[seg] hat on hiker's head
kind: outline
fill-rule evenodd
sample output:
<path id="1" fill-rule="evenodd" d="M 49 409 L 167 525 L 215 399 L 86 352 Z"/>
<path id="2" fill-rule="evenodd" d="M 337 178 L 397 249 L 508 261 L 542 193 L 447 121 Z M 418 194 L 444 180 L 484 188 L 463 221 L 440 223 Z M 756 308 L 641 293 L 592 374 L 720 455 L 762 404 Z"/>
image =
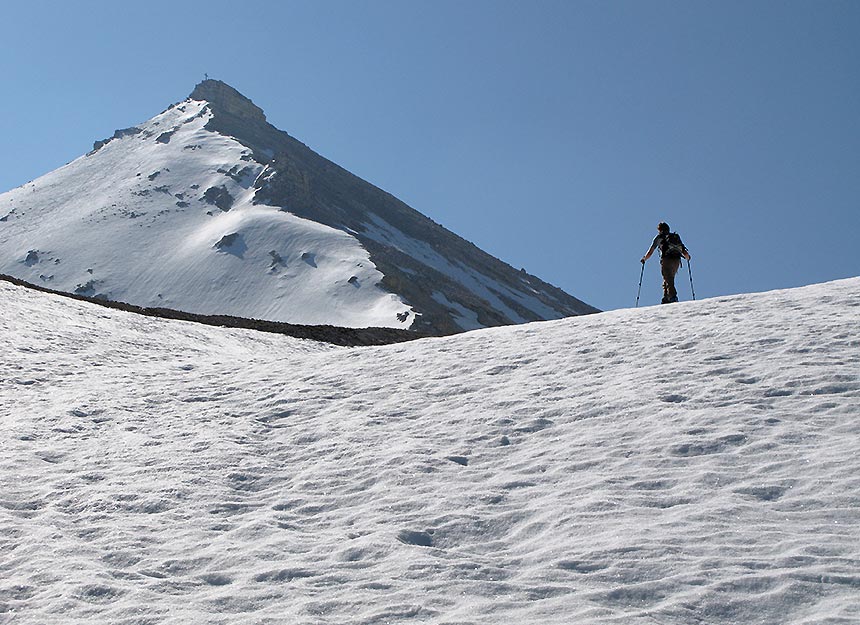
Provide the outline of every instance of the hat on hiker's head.
<path id="1" fill-rule="evenodd" d="M 670 228 L 668 224 L 664 222 L 660 222 L 658 225 L 658 231 L 662 233 L 663 232 L 669 232 Z"/>

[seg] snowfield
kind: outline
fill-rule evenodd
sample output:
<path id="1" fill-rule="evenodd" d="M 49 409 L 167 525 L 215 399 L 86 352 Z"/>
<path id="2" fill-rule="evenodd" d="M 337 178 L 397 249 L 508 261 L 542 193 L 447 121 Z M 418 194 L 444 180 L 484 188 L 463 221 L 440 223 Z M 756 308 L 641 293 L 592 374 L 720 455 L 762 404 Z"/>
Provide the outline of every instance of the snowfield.
<path id="1" fill-rule="evenodd" d="M 860 278 L 804 288 L 621 311 L 371 348 L 341 348 L 273 335 L 142 317 L 1 283 L 0 357 L 0 623 L 223 624 L 603 624 L 847 624 L 860 622 Z"/>

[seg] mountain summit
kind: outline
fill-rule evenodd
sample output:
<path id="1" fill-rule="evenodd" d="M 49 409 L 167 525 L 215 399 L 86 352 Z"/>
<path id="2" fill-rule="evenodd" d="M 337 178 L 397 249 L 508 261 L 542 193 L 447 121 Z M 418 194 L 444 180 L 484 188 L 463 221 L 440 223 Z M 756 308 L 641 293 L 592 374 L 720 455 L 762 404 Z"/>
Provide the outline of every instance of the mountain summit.
<path id="1" fill-rule="evenodd" d="M 489 255 L 378 188 L 320 156 L 298 140 L 268 123 L 262 109 L 226 83 L 207 79 L 196 86 L 189 97 L 142 124 L 117 131 L 109 138 L 95 142 L 91 152 L 36 180 L 0 196 L 0 272 L 57 289 L 145 306 L 309 324 L 398 327 L 439 334 L 589 313 L 597 310 L 560 290 Z"/>
<path id="2" fill-rule="evenodd" d="M 261 123 L 266 123 L 265 113 L 249 99 L 244 96 L 235 89 L 222 81 L 207 79 L 197 85 L 188 98 L 192 100 L 204 101 L 208 102 L 213 112 L 217 114 L 224 114 Z"/>

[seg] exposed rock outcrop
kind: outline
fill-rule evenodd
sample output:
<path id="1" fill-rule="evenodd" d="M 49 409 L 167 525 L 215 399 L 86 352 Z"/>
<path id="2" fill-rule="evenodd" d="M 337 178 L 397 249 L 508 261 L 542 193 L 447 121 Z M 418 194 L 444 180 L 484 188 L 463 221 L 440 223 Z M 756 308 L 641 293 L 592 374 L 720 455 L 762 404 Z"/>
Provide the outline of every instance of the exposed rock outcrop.
<path id="1" fill-rule="evenodd" d="M 99 150 L 112 140 L 135 135 L 141 133 L 142 129 L 135 127 L 129 127 L 131 128 L 120 129 L 116 130 L 113 136 L 108 138 L 94 142 L 93 149 L 90 153 L 91 154 Z"/>
<path id="2" fill-rule="evenodd" d="M 209 102 L 211 108 L 214 113 L 226 114 L 251 121 L 266 123 L 265 113 L 249 99 L 232 87 L 221 81 L 211 79 L 207 79 L 198 84 L 190 95 L 191 99 Z"/>
<path id="3" fill-rule="evenodd" d="M 212 187 L 208 188 L 204 193 L 201 199 L 207 203 L 214 205 L 223 211 L 229 211 L 235 200 L 226 188 L 227 187 L 223 186 Z"/>

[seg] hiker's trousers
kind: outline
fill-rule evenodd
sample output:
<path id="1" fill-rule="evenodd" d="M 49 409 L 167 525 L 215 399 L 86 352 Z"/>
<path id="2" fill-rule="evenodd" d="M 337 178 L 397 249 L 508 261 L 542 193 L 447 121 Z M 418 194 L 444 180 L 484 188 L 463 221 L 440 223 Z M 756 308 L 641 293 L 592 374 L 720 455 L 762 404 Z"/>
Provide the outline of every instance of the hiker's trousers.
<path id="1" fill-rule="evenodd" d="M 675 277 L 681 265 L 681 257 L 663 257 L 661 260 L 661 271 L 663 279 L 663 286 L 664 302 L 671 301 L 676 301 L 677 297 L 677 291 L 675 285 Z"/>

